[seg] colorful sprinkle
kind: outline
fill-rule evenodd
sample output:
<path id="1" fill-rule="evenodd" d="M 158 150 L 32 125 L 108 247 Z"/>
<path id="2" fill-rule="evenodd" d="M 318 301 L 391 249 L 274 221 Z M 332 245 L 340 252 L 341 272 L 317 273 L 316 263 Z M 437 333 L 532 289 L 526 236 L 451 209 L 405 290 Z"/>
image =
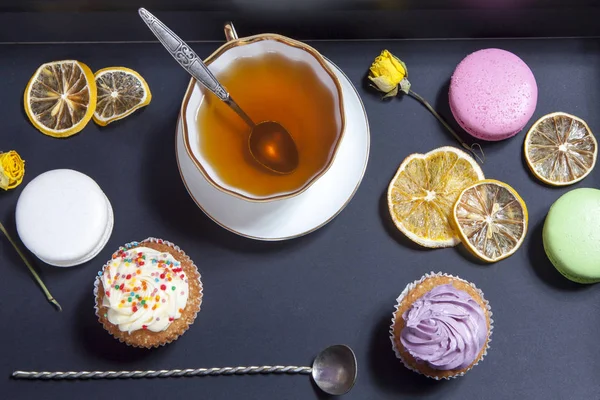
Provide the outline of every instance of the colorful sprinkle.
<path id="1" fill-rule="evenodd" d="M 172 300 L 165 295 L 159 295 L 160 291 L 167 294 L 170 288 L 173 294 L 184 296 L 188 291 L 176 286 L 174 281 L 189 282 L 181 263 L 172 259 L 169 253 L 162 253 L 158 256 L 142 254 L 138 248 L 132 249 L 135 245 L 130 243 L 112 256 L 114 260 L 107 264 L 106 268 L 98 272 L 106 288 L 122 291 L 123 297 L 117 294 L 118 302 L 117 307 L 130 309 L 132 314 L 140 311 L 149 310 L 154 311 Z M 183 308 L 176 308 L 177 312 L 173 312 L 173 316 L 153 317 L 157 322 L 166 318 L 171 322 L 178 318 L 184 312 Z M 146 321 L 142 328 L 147 330 L 150 323 Z M 110 294 L 107 290 L 105 295 L 109 298 Z M 125 269 L 125 264 L 130 269 Z M 146 263 L 151 267 L 145 267 Z"/>

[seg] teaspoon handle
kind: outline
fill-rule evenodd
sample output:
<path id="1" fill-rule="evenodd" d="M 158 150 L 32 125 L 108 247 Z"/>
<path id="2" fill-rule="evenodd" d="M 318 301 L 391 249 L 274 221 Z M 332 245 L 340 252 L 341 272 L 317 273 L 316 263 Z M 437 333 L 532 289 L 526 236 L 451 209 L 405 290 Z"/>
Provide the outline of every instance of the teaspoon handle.
<path id="1" fill-rule="evenodd" d="M 301 374 L 306 375 L 312 372 L 312 367 L 282 366 L 251 366 L 247 367 L 240 366 L 234 367 L 212 368 L 162 370 L 130 371 L 78 371 L 56 372 L 16 371 L 11 375 L 15 379 L 44 380 L 64 380 L 87 379 L 121 379 L 183 377 L 232 375 L 280 374 Z"/>
<path id="2" fill-rule="evenodd" d="M 230 96 L 226 89 L 223 87 L 197 54 L 188 45 L 157 18 L 143 7 L 138 10 L 141 17 L 149 28 L 173 57 L 189 74 L 233 109 L 252 129 L 255 125 L 252 120 L 237 104 Z"/>
<path id="3" fill-rule="evenodd" d="M 198 81 L 223 101 L 227 101 L 230 97 L 228 92 L 218 81 L 202 60 L 188 45 L 157 18 L 143 7 L 138 10 L 141 17 L 149 28 L 163 45 L 180 65 Z"/>

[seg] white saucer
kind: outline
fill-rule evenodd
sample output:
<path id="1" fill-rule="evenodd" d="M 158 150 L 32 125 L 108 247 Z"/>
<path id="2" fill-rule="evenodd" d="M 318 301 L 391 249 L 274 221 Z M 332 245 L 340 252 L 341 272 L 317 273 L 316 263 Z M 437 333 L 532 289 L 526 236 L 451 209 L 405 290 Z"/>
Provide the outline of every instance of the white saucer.
<path id="1" fill-rule="evenodd" d="M 328 66 L 335 72 L 342 84 L 346 125 L 346 130 L 333 163 L 329 170 L 305 192 L 292 198 L 277 201 L 260 203 L 246 201 L 218 190 L 197 172 L 197 167 L 186 154 L 180 119 L 178 123 L 176 137 L 176 154 L 181 177 L 191 197 L 207 216 L 224 228 L 239 235 L 256 240 L 273 241 L 291 239 L 310 233 L 323 226 L 337 216 L 353 197 L 361 182 L 365 172 L 369 155 L 370 139 L 369 127 L 366 112 L 357 91 L 345 74 L 333 63 L 327 59 Z"/>

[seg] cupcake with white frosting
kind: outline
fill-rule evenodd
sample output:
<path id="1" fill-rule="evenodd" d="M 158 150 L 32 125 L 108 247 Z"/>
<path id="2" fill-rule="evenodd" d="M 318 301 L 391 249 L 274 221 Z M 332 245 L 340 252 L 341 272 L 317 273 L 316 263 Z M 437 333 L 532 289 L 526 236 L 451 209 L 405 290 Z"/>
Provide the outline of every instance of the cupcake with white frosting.
<path id="1" fill-rule="evenodd" d="M 407 368 L 434 379 L 448 379 L 463 375 L 480 362 L 487 353 L 493 326 L 492 313 L 489 305 L 482 292 L 471 283 L 451 275 L 439 273 L 431 273 L 408 285 L 397 299 L 396 311 L 393 315 L 390 336 L 394 350 L 397 356 Z"/>
<path id="2" fill-rule="evenodd" d="M 95 283 L 96 313 L 104 328 L 117 339 L 131 346 L 149 348 L 156 347 L 172 342 L 185 332 L 194 321 L 202 303 L 202 285 L 197 268 L 189 257 L 178 247 L 171 243 L 158 239 L 150 238 L 140 242 L 132 242 L 120 248 L 98 274 Z"/>

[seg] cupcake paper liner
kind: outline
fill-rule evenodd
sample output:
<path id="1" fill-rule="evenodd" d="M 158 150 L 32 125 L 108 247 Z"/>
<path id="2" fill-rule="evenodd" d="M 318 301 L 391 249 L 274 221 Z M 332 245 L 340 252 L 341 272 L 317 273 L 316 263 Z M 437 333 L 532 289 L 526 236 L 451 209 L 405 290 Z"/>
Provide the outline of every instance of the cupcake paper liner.
<path id="1" fill-rule="evenodd" d="M 407 285 L 398 297 L 394 312 L 392 316 L 390 330 L 389 329 L 390 338 L 395 355 L 402 363 L 408 369 L 421 375 L 437 380 L 445 379 L 447 380 L 456 378 L 464 375 L 483 360 L 487 354 L 492 340 L 493 326 L 492 312 L 489 303 L 485 298 L 483 292 L 472 283 L 453 275 L 440 272 L 436 273 L 432 272 L 425 274 L 422 278 Z M 434 277 L 446 277 L 463 282 L 467 284 L 477 291 L 483 302 L 488 313 L 489 325 L 489 332 L 485 347 L 482 354 L 476 362 L 465 370 L 458 373 L 452 376 L 442 377 L 429 375 L 420 371 L 412 366 L 408 361 L 404 359 L 400 351 L 397 347 L 394 337 L 394 326 L 396 323 L 396 314 L 403 300 L 407 295 L 411 291 L 427 279 Z"/>
<path id="2" fill-rule="evenodd" d="M 201 308 L 203 297 L 203 287 L 201 279 L 201 275 L 196 265 L 187 254 L 176 245 L 168 241 L 151 237 L 138 242 L 130 242 L 119 248 L 114 254 L 123 249 L 126 250 L 132 248 L 138 247 L 146 242 L 161 244 L 166 245 L 179 253 L 183 256 L 185 261 L 190 263 L 195 269 L 198 275 L 198 281 L 200 289 L 198 296 L 199 298 L 198 310 L 195 312 L 191 321 L 185 328 L 174 337 L 152 346 L 147 346 L 132 344 L 126 341 L 122 338 L 114 335 L 109 331 L 101 320 L 98 301 L 98 290 L 100 282 L 100 273 L 95 277 L 93 293 L 95 301 L 94 309 L 99 321 L 108 333 L 120 342 L 132 347 L 145 348 L 157 348 L 170 343 L 176 340 L 188 330 L 190 326 L 194 323 L 198 313 Z M 104 264 L 100 272 L 103 272 L 107 266 L 112 260 L 110 260 Z"/>

